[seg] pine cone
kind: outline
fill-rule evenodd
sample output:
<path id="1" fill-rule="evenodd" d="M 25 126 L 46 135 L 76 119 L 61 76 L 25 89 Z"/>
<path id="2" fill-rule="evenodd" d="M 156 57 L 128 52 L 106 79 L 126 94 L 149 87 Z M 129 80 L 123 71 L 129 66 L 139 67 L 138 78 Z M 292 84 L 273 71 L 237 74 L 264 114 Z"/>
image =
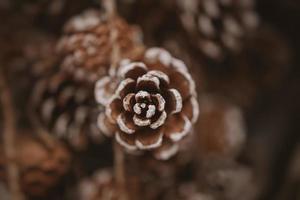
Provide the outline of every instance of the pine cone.
<path id="1" fill-rule="evenodd" d="M 201 134 L 198 134 L 198 147 L 201 157 L 210 158 L 231 158 L 237 155 L 245 141 L 246 135 L 245 130 L 246 130 L 242 113 L 238 107 L 219 97 L 213 96 L 207 96 L 205 97 L 201 97 L 200 106 L 202 108 L 201 113 L 201 118 L 197 124 L 197 128 Z"/>
<path id="2" fill-rule="evenodd" d="M 189 34 L 192 45 L 194 45 L 206 56 L 211 59 L 222 60 L 227 54 L 236 53 L 241 49 L 243 40 L 258 24 L 258 18 L 256 14 L 253 10 L 253 0 L 242 0 L 238 1 L 230 0 L 188 0 L 184 1 L 178 0 L 178 4 L 182 11 L 181 17 L 183 25 Z"/>
<path id="3" fill-rule="evenodd" d="M 90 137 L 95 141 L 101 141 L 102 139 L 100 132 L 96 125 L 98 113 L 97 105 L 94 99 L 93 86 L 84 82 L 74 81 L 70 76 L 63 73 L 58 73 L 50 76 L 47 79 L 43 79 L 37 83 L 37 85 L 33 94 L 32 103 L 35 117 L 37 122 L 50 133 L 53 134 L 59 138 L 65 139 L 70 145 L 79 150 L 85 147 Z"/>
<path id="4" fill-rule="evenodd" d="M 177 152 L 178 147 L 176 143 L 192 131 L 192 124 L 196 122 L 199 110 L 196 95 L 194 82 L 183 62 L 172 57 L 167 51 L 157 48 L 151 48 L 145 52 L 144 58 L 139 62 L 122 61 L 118 71 L 116 77 L 104 77 L 98 81 L 95 88 L 96 100 L 101 104 L 106 106 L 105 113 L 100 113 L 98 124 L 102 132 L 110 136 L 114 135 L 117 141 L 129 151 L 144 150 L 154 150 L 155 157 L 159 159 L 167 159 Z M 117 86 L 115 91 L 111 88 L 112 84 Z"/>
<path id="5" fill-rule="evenodd" d="M 66 71 L 74 76 L 76 80 L 85 80 L 90 82 L 94 82 L 102 76 L 107 74 L 109 68 L 111 63 L 110 60 L 111 57 L 112 45 L 110 41 L 111 26 L 107 17 L 94 10 L 88 10 L 82 14 L 71 19 L 65 26 L 65 34 L 57 45 L 58 53 L 63 57 L 61 66 L 64 71 Z M 141 42 L 141 37 L 140 33 L 136 27 L 128 25 L 121 17 L 115 17 L 113 20 L 114 25 L 118 33 L 117 40 L 120 50 L 121 57 L 133 59 L 140 56 L 143 51 L 143 46 Z"/>
<path id="6" fill-rule="evenodd" d="M 100 170 L 95 173 L 92 177 L 84 180 L 80 183 L 79 188 L 80 200 L 118 200 L 119 198 L 119 193 L 114 183 L 112 173 L 108 170 Z"/>
<path id="7" fill-rule="evenodd" d="M 114 180 L 113 174 L 112 173 L 110 169 L 103 169 L 96 171 L 92 176 L 85 179 L 79 184 L 79 196 L 80 194 L 79 200 L 115 200 L 122 199 L 122 192 L 117 186 Z M 137 197 L 137 193 L 138 185 L 137 178 L 133 177 L 127 175 L 126 180 L 127 184 L 128 183 L 125 187 L 130 200 L 135 200 L 140 198 Z"/>
<path id="8" fill-rule="evenodd" d="M 26 135 L 18 137 L 16 148 L 17 157 L 16 159 L 19 167 L 20 173 L 20 184 L 23 191 L 26 195 L 31 196 L 44 196 L 61 181 L 68 171 L 70 167 L 71 158 L 70 157 L 70 153 L 63 144 L 56 141 L 51 141 L 51 147 L 37 139 L 29 135 Z M 0 168 L 5 168 L 6 162 L 2 163 L 0 161 Z"/>

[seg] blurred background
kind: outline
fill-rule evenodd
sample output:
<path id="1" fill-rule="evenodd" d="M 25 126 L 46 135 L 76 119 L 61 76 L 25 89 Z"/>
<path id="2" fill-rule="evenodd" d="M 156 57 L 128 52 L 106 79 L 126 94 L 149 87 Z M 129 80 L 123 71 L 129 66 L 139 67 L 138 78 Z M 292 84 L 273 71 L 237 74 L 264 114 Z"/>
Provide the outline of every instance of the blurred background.
<path id="1" fill-rule="evenodd" d="M 144 156 L 138 158 L 130 155 L 126 156 L 128 189 L 134 196 L 129 199 L 167 199 L 208 200 L 212 199 L 245 200 L 300 200 L 300 38 L 300 1 L 293 0 L 202 0 L 118 0 L 116 4 L 118 13 L 121 17 L 140 32 L 144 45 L 148 47 L 159 46 L 167 49 L 176 57 L 186 62 L 196 82 L 200 108 L 200 117 L 196 124 L 192 148 L 183 147 L 182 152 L 169 161 L 163 162 Z M 100 134 L 94 133 L 93 125 L 96 105 L 93 99 L 93 84 L 64 76 L 60 79 L 51 77 L 60 73 L 61 60 L 67 55 L 57 50 L 60 39 L 71 35 L 66 24 L 73 17 L 91 9 L 97 10 L 100 14 L 104 12 L 100 1 L 92 0 L 0 0 L 0 63 L 2 78 L 1 94 L 7 89 L 11 92 L 11 102 L 16 122 L 15 145 L 16 161 L 19 174 L 17 192 L 25 199 L 119 199 L 112 196 L 106 197 L 107 191 L 118 193 L 113 187 L 112 174 L 113 163 L 112 142 Z M 41 131 L 31 119 L 31 114 L 35 112 L 39 113 L 44 101 L 33 101 L 41 81 L 52 82 L 62 88 L 68 86 L 79 88 L 87 92 L 86 98 L 78 103 L 69 103 L 62 108 L 57 102 L 57 110 L 74 116 L 74 109 L 84 107 L 89 109 L 89 114 L 76 137 L 58 137 L 50 127 L 45 129 L 50 133 L 36 134 Z M 0 124 L 1 131 L 0 148 L 0 199 L 15 199 L 9 188 L 13 187 L 7 177 L 9 162 L 5 155 L 5 106 L 2 102 Z M 57 100 L 60 91 L 48 90 L 41 98 Z M 55 113 L 50 119 L 56 121 Z"/>

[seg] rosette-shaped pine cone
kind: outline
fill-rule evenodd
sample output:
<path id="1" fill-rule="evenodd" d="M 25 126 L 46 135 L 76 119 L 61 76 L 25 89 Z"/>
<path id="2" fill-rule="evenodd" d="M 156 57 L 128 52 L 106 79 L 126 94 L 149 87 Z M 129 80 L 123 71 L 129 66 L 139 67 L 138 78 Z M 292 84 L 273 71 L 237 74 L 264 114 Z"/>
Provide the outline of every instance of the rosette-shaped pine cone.
<path id="1" fill-rule="evenodd" d="M 96 124 L 99 112 L 97 108 L 97 105 L 94 99 L 93 89 L 93 85 L 89 84 L 85 82 L 75 81 L 69 75 L 62 73 L 56 73 L 37 82 L 32 98 L 32 102 L 33 118 L 37 125 L 59 138 L 68 142 L 71 146 L 77 150 L 83 149 L 87 144 L 90 139 L 96 142 L 100 142 L 103 138 Z"/>
<path id="2" fill-rule="evenodd" d="M 177 143 L 185 136 L 191 132 L 193 123 L 197 120 L 199 111 L 194 82 L 188 71 L 187 67 L 182 61 L 172 57 L 168 51 L 158 48 L 151 48 L 145 52 L 144 56 L 140 62 L 121 61 L 116 77 L 104 77 L 98 81 L 95 88 L 96 100 L 101 104 L 106 105 L 105 112 L 99 115 L 98 124 L 103 133 L 110 135 L 114 135 L 117 141 L 129 151 L 148 150 L 153 150 L 155 157 L 159 159 L 168 159 L 171 155 L 175 154 L 178 148 Z"/>
<path id="3" fill-rule="evenodd" d="M 217 60 L 222 60 L 226 55 L 238 52 L 243 45 L 244 38 L 257 26 L 258 22 L 257 14 L 253 11 L 254 4 L 254 0 L 238 0 L 240 1 L 232 0 L 188 0 L 184 1 L 178 0 L 178 5 L 182 12 L 181 17 L 182 24 L 187 31 L 191 39 L 191 44 L 196 46 L 207 58 Z"/>
<path id="4" fill-rule="evenodd" d="M 142 54 L 144 48 L 143 47 L 141 39 L 141 33 L 137 27 L 128 25 L 121 17 L 115 17 L 109 21 L 106 15 L 102 15 L 98 12 L 94 10 L 88 10 L 82 14 L 71 19 L 65 26 L 65 33 L 57 45 L 58 53 L 62 58 L 61 68 L 74 76 L 76 80 L 83 80 L 91 82 L 98 80 L 101 76 L 106 75 L 111 64 L 111 54 L 112 50 L 111 33 L 113 29 L 117 31 L 117 37 L 115 43 L 118 45 L 121 58 L 127 58 L 134 59 Z"/>

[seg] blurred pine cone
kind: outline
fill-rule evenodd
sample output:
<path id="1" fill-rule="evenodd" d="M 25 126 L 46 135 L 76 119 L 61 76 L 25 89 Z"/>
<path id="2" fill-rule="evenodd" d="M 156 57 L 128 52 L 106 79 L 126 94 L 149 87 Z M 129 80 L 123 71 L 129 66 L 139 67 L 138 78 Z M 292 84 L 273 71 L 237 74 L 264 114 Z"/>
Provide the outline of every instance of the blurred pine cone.
<path id="1" fill-rule="evenodd" d="M 122 192 L 118 186 L 116 185 L 114 177 L 111 170 L 109 169 L 100 169 L 102 170 L 97 170 L 92 176 L 84 179 L 80 182 L 79 187 L 79 200 L 117 200 L 122 199 Z M 138 191 L 137 192 L 138 186 L 137 179 L 133 177 L 127 175 L 126 180 L 126 192 L 130 200 L 136 200 L 140 199 L 136 196 Z"/>
<path id="2" fill-rule="evenodd" d="M 201 116 L 197 125 L 197 130 L 200 132 L 197 134 L 198 144 L 198 151 L 201 158 L 220 158 L 224 159 L 228 158 L 230 159 L 235 157 L 240 151 L 245 141 L 246 137 L 246 129 L 244 120 L 241 109 L 237 106 L 227 101 L 223 98 L 217 96 L 210 95 L 206 96 L 203 96 L 200 98 Z"/>
<path id="3" fill-rule="evenodd" d="M 92 177 L 84 179 L 80 184 L 79 186 L 79 190 L 80 200 L 118 200 L 119 198 L 119 193 L 116 187 L 115 186 L 112 174 L 109 170 L 100 170 L 94 173 Z"/>
<path id="4" fill-rule="evenodd" d="M 63 36 L 59 42 L 57 48 L 62 60 L 61 68 L 74 76 L 76 80 L 83 80 L 93 82 L 100 78 L 102 76 L 106 75 L 111 64 L 111 59 L 112 45 L 110 41 L 111 29 L 110 21 L 108 20 L 106 15 L 104 15 L 97 11 L 93 10 L 88 10 L 82 14 L 71 19 L 65 26 L 65 31 Z M 141 35 L 137 27 L 128 25 L 121 17 L 116 17 L 113 19 L 114 26 L 118 34 L 116 43 L 118 44 L 121 57 L 124 58 L 135 59 L 141 55 L 143 51 L 143 48 Z"/>
<path id="5" fill-rule="evenodd" d="M 75 81 L 68 75 L 61 73 L 57 73 L 41 80 L 38 82 L 33 95 L 32 102 L 34 114 L 34 118 L 38 125 L 55 135 L 56 137 L 64 139 L 69 142 L 72 146 L 78 149 L 82 149 L 88 143 L 88 138 L 92 138 L 96 141 L 101 141 L 102 137 L 96 125 L 98 111 L 96 103 L 94 100 L 93 87 L 85 82 Z"/>
<path id="6" fill-rule="evenodd" d="M 177 152 L 178 148 L 177 143 L 192 131 L 192 126 L 197 120 L 199 111 L 194 81 L 190 75 L 186 66 L 182 61 L 172 57 L 166 50 L 158 48 L 151 48 L 146 51 L 144 57 L 138 62 L 122 61 L 116 77 L 107 76 L 101 79 L 97 82 L 95 90 L 96 98 L 99 104 L 106 106 L 105 113 L 100 113 L 98 124 L 103 133 L 115 137 L 117 141 L 129 151 L 146 150 L 154 150 L 154 154 L 156 158 L 166 160 Z M 114 90 L 107 88 L 116 82 Z"/>
<path id="7" fill-rule="evenodd" d="M 253 11 L 254 1 L 252 0 L 242 0 L 238 1 L 230 0 L 184 0 L 186 1 L 177 0 L 181 13 L 181 21 L 189 36 L 192 45 L 201 51 L 207 58 L 221 61 L 229 54 L 234 54 L 240 50 L 243 45 L 244 38 L 257 26 L 258 22 L 257 14 Z"/>
<path id="8" fill-rule="evenodd" d="M 45 195 L 52 189 L 60 183 L 69 170 L 71 162 L 71 156 L 69 150 L 61 143 L 57 141 L 51 139 L 45 143 L 41 140 L 37 138 L 30 135 L 25 134 L 21 135 L 17 138 L 16 152 L 17 156 L 16 161 L 19 167 L 20 173 L 20 184 L 23 191 L 26 195 L 40 197 Z M 5 168 L 6 162 L 0 162 L 0 169 Z M 1 176 L 0 176 L 0 178 L 6 178 Z"/>
<path id="9" fill-rule="evenodd" d="M 98 114 L 98 107 L 94 99 L 94 82 L 108 73 L 111 63 L 111 55 L 112 45 L 110 41 L 111 29 L 111 24 L 105 16 L 94 10 L 88 10 L 82 14 L 71 19 L 65 26 L 65 33 L 59 41 L 57 45 L 57 66 L 53 66 L 54 69 L 52 73 L 45 76 L 41 76 L 33 93 L 32 104 L 33 115 L 35 120 L 35 124 L 45 129 L 52 134 L 65 139 L 76 149 L 82 149 L 87 143 L 89 139 L 100 142 L 102 138 L 96 126 L 96 117 Z M 136 27 L 130 26 L 120 17 L 112 19 L 118 33 L 116 44 L 120 47 L 120 57 L 135 59 L 143 53 L 143 46 L 141 42 L 139 32 Z"/>

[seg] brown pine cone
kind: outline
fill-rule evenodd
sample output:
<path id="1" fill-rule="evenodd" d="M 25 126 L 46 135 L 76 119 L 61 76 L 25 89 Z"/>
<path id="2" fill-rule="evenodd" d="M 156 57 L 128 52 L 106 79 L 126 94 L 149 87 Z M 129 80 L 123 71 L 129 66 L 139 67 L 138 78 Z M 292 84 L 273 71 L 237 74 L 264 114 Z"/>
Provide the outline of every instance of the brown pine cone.
<path id="1" fill-rule="evenodd" d="M 188 0 L 184 1 L 178 0 L 178 4 L 182 11 L 181 17 L 182 23 L 191 38 L 191 44 L 196 46 L 206 57 L 217 60 L 221 60 L 228 54 L 237 52 L 241 49 L 243 40 L 258 23 L 258 19 L 257 15 L 253 10 L 253 0 L 242 0 L 238 1 L 232 0 Z"/>
<path id="2" fill-rule="evenodd" d="M 97 105 L 94 99 L 93 86 L 85 82 L 75 81 L 70 76 L 63 73 L 56 73 L 38 82 L 33 94 L 32 103 L 34 114 L 33 115 L 37 124 L 45 129 L 50 133 L 53 134 L 57 137 L 65 140 L 73 147 L 78 150 L 80 150 L 86 146 L 89 138 L 94 140 L 92 141 L 101 141 L 102 137 L 96 124 L 98 113 Z"/>
<path id="3" fill-rule="evenodd" d="M 175 154 L 178 149 L 177 143 L 183 138 L 191 132 L 193 123 L 197 120 L 199 111 L 194 82 L 183 62 L 173 57 L 165 50 L 158 48 L 151 48 L 146 51 L 143 59 L 139 62 L 122 61 L 117 73 L 116 77 L 104 77 L 97 82 L 95 89 L 96 99 L 98 103 L 106 106 L 105 113 L 101 113 L 99 116 L 98 124 L 102 132 L 110 136 L 114 135 L 116 140 L 129 151 L 146 150 L 152 150 L 156 158 L 165 160 Z M 117 86 L 114 91 L 111 86 Z"/>
<path id="4" fill-rule="evenodd" d="M 31 196 L 44 196 L 59 183 L 69 170 L 71 162 L 71 156 L 69 150 L 61 143 L 57 141 L 51 141 L 51 145 L 46 144 L 40 140 L 29 135 L 26 135 L 18 137 L 16 148 L 16 152 L 17 156 L 16 160 L 20 171 L 20 184 L 23 191 L 26 195 Z M 0 168 L 5 168 L 6 162 L 0 163 Z"/>
<path id="5" fill-rule="evenodd" d="M 105 15 L 103 15 L 97 11 L 93 10 L 88 10 L 82 14 L 71 19 L 65 26 L 65 33 L 58 44 L 57 48 L 59 54 L 63 57 L 61 66 L 64 71 L 66 71 L 74 76 L 76 80 L 85 80 L 91 82 L 98 80 L 101 76 L 106 75 L 111 64 L 111 58 L 112 46 L 110 37 L 111 33 L 111 26 L 110 22 Z M 114 17 L 113 23 L 118 35 L 116 41 L 119 47 L 121 58 L 127 58 L 134 59 L 142 54 L 143 50 L 143 46 L 141 40 L 141 36 L 139 31 L 136 27 L 128 25 L 121 17 Z"/>
<path id="6" fill-rule="evenodd" d="M 112 174 L 111 170 L 107 169 L 102 169 L 97 171 L 92 175 L 92 176 L 85 179 L 79 184 L 79 200 L 117 200 L 122 199 L 122 191 L 117 186 L 114 180 L 113 174 Z M 132 200 L 139 199 L 137 196 L 138 183 L 136 178 L 127 175 L 126 180 L 127 184 L 125 185 L 128 197 L 128 199 Z"/>
<path id="7" fill-rule="evenodd" d="M 80 200 L 118 200 L 119 198 L 119 193 L 114 183 L 112 173 L 108 170 L 100 170 L 95 173 L 91 178 L 88 178 L 82 181 L 79 186 L 79 190 Z"/>
<path id="8" fill-rule="evenodd" d="M 246 130 L 242 113 L 240 108 L 221 98 L 216 96 L 212 96 L 201 97 L 200 105 L 201 109 L 201 117 L 197 126 L 197 130 L 201 133 L 197 135 L 198 139 L 198 149 L 201 157 L 210 158 L 231 158 L 237 155 L 245 141 L 246 137 Z"/>

